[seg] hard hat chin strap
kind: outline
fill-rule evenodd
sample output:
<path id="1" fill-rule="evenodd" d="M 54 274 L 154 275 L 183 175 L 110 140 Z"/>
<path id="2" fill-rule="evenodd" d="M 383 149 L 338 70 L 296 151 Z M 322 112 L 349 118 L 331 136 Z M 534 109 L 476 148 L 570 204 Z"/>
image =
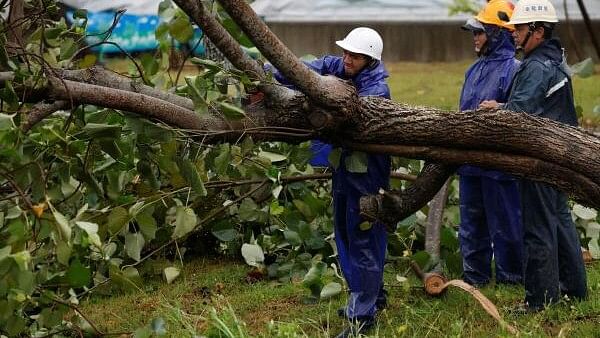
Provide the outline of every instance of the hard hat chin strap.
<path id="1" fill-rule="evenodd" d="M 529 29 L 525 38 L 522 44 L 518 45 L 517 48 L 519 50 L 523 50 L 524 48 L 527 44 L 534 31 L 537 27 L 536 27 L 535 23 L 529 23 L 528 28 L 529 26 Z"/>

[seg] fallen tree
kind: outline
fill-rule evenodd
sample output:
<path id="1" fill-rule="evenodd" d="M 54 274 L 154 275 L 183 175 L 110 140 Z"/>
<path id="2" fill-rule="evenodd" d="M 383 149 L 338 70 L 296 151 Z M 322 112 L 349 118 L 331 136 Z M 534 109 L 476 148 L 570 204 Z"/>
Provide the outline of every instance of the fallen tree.
<path id="1" fill-rule="evenodd" d="M 275 167 L 285 156 L 269 154 L 270 140 L 297 143 L 316 138 L 357 151 L 388 154 L 427 161 L 418 176 L 403 189 L 386 191 L 361 200 L 362 215 L 393 225 L 425 206 L 459 165 L 468 164 L 497 169 L 555 185 L 584 205 L 600 208 L 600 139 L 582 130 L 522 113 L 492 110 L 457 112 L 411 106 L 376 97 L 359 97 L 351 84 L 333 77 L 323 77 L 311 71 L 289 51 L 243 1 L 221 0 L 221 5 L 267 59 L 297 87 L 297 92 L 275 83 L 258 62 L 248 57 L 237 41 L 200 1 L 174 0 L 183 12 L 176 12 L 174 21 L 187 14 L 237 69 L 220 80 L 215 77 L 222 72 L 216 64 L 199 60 L 205 69 L 199 75 L 187 77 L 185 86 L 170 79 L 167 66 L 153 59 L 149 67 L 134 61 L 131 73 L 122 75 L 100 67 L 76 67 L 86 60 L 78 48 L 81 27 L 67 28 L 47 17 L 53 9 L 42 0 L 33 16 L 19 17 L 5 24 L 4 33 L 23 35 L 11 39 L 10 48 L 0 47 L 2 113 L 0 117 L 0 139 L 7 148 L 0 150 L 0 210 L 3 216 L 0 238 L 12 241 L 5 247 L 0 244 L 0 267 L 13 257 L 14 275 L 9 275 L 9 284 L 35 273 L 37 286 L 21 292 L 33 300 L 20 304 L 1 298 L 20 321 L 29 323 L 38 319 L 25 318 L 22 313 L 36 313 L 41 291 L 59 285 L 61 299 L 49 300 L 64 310 L 69 288 L 98 288 L 110 281 L 138 281 L 137 265 L 172 244 L 181 242 L 190 234 L 204 230 L 211 224 L 220 239 L 238 236 L 249 243 L 257 223 L 268 225 L 271 239 L 291 231 L 289 246 L 265 243 L 266 259 L 250 262 L 261 269 L 282 248 L 314 245 L 312 255 L 331 256 L 322 238 L 305 240 L 318 225 L 327 230 L 327 205 L 302 189 L 282 193 L 296 209 L 283 216 L 278 199 L 263 207 L 264 197 L 279 196 L 285 184 L 293 185 L 300 176 L 320 179 L 307 169 Z M 237 231 L 232 224 L 224 230 L 211 222 L 234 206 L 239 209 L 232 223 L 248 223 L 250 231 Z M 241 88 L 239 98 L 214 89 L 233 77 Z M 162 38 L 159 53 L 168 58 L 167 38 Z M 287 157 L 297 151 L 278 143 Z M 36 257 L 36 253 L 48 253 L 50 259 Z M 297 265 L 310 268 L 310 259 Z M 173 270 L 169 270 L 168 282 L 173 279 Z M 270 232 L 276 224 L 281 232 Z M 57 273 L 44 274 L 46 268 Z"/>

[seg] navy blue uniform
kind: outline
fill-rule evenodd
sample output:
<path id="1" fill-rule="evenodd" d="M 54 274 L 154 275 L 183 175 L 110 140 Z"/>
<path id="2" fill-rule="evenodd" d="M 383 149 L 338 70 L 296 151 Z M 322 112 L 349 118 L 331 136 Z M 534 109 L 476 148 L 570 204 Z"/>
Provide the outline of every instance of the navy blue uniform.
<path id="1" fill-rule="evenodd" d="M 521 199 L 524 231 L 525 261 L 524 281 L 526 294 L 525 300 L 531 309 L 540 309 L 546 304 L 557 301 L 562 294 L 579 299 L 585 298 L 587 293 L 586 274 L 578 234 L 573 223 L 565 194 L 545 183 L 526 180 L 521 181 Z M 577 126 L 577 121 L 570 75 L 563 67 L 563 55 L 560 43 L 556 38 L 545 41 L 526 56 L 515 76 L 509 98 L 503 108 L 514 111 L 526 113 L 555 120 L 573 126 Z"/>
<path id="2" fill-rule="evenodd" d="M 518 181 L 514 176 L 495 170 L 489 170 L 469 165 L 459 167 L 460 183 L 460 210 L 461 222 L 459 230 L 459 239 L 463 259 L 464 281 L 474 285 L 487 284 L 491 277 L 491 263 L 493 254 L 495 264 L 496 282 L 517 283 L 522 281 L 523 235 Z M 486 25 L 487 37 L 487 51 L 467 70 L 460 100 L 460 111 L 476 109 L 483 100 L 495 100 L 499 102 L 506 102 L 512 80 L 519 66 L 520 62 L 514 58 L 515 50 L 513 39 L 509 31 L 492 26 Z"/>
<path id="3" fill-rule="evenodd" d="M 352 154 L 349 149 L 342 149 L 340 165 L 333 173 L 333 191 L 335 238 L 341 268 L 350 290 L 350 296 L 345 311 L 348 318 L 352 320 L 370 320 L 375 316 L 378 304 L 386 303 L 383 288 L 383 273 L 387 242 L 387 234 L 384 224 L 374 223 L 369 230 L 362 230 L 358 227 L 363 221 L 359 214 L 359 201 L 361 196 L 377 193 L 380 188 L 388 189 L 391 164 L 391 156 L 368 154 L 368 168 L 366 173 L 350 173 L 345 166 L 345 159 Z M 354 77 L 349 78 L 344 72 L 343 59 L 338 56 L 327 56 L 306 64 L 321 75 L 333 75 L 353 82 L 359 96 L 378 96 L 390 99 L 389 87 L 384 80 L 389 76 L 381 61 L 364 69 Z M 313 158 L 313 164 L 328 165 L 327 158 L 331 145 L 313 141 L 313 150 L 316 158 Z M 275 79 L 284 84 L 289 83 L 278 72 L 274 72 Z"/>

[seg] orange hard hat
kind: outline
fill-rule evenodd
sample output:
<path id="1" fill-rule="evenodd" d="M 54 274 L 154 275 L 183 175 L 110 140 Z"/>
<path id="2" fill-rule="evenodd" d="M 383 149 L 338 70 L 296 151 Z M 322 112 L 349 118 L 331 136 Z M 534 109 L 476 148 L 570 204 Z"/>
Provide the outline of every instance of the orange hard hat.
<path id="1" fill-rule="evenodd" d="M 508 24 L 508 20 L 512 15 L 515 6 L 511 2 L 504 0 L 490 0 L 487 4 L 474 18 L 482 23 L 494 25 L 513 31 L 515 29 L 514 25 Z"/>

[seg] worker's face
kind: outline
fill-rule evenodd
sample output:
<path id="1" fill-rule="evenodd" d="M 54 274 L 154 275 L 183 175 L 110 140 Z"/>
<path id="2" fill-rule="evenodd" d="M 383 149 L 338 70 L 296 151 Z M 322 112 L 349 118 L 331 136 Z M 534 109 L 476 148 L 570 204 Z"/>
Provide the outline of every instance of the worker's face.
<path id="1" fill-rule="evenodd" d="M 484 31 L 475 31 L 473 32 L 474 42 L 474 47 L 476 52 L 478 53 L 480 52 L 487 41 L 487 37 Z"/>
<path id="2" fill-rule="evenodd" d="M 366 66 L 370 59 L 366 56 L 361 54 L 351 52 L 344 50 L 343 57 L 344 71 L 347 76 L 352 77 L 356 75 Z"/>
<path id="3" fill-rule="evenodd" d="M 539 27 L 532 32 L 528 40 L 527 37 L 529 30 L 529 24 L 517 24 L 513 33 L 513 37 L 515 41 L 516 47 L 521 47 L 526 54 L 536 48 L 543 40 L 543 36 L 544 32 L 543 28 Z M 527 40 L 526 44 L 524 45 L 525 40 Z"/>

